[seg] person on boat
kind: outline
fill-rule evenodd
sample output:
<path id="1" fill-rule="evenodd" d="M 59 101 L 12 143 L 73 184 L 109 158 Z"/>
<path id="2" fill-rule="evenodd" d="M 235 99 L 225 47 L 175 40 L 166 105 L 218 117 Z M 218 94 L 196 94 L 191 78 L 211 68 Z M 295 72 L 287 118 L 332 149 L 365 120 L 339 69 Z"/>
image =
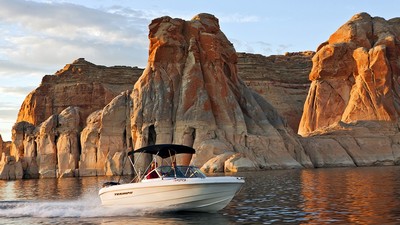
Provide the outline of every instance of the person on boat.
<path id="1" fill-rule="evenodd" d="M 146 179 L 150 179 L 157 178 L 159 177 L 155 169 L 157 168 L 157 163 L 153 161 L 149 170 L 149 172 L 147 176 L 146 175 Z"/>
<path id="2" fill-rule="evenodd" d="M 184 175 L 181 171 L 177 166 L 176 161 L 173 161 L 171 164 L 171 168 L 172 168 L 171 172 L 172 172 L 174 177 L 179 178 L 185 177 Z"/>

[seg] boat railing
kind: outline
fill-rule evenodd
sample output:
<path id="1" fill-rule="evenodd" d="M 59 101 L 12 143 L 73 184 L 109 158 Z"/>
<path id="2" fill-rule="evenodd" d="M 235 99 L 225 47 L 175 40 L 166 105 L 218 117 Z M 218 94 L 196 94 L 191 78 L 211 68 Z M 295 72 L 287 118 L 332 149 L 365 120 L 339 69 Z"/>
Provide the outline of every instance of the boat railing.
<path id="1" fill-rule="evenodd" d="M 158 176 L 159 177 L 164 178 L 205 178 L 206 176 L 201 171 L 201 170 L 196 167 L 192 166 L 175 166 L 177 167 L 171 166 L 161 166 L 150 172 L 148 175 L 155 171 L 157 172 Z M 147 179 L 151 179 L 152 176 L 147 176 Z M 157 177 L 153 177 L 153 178 L 157 178 Z"/>

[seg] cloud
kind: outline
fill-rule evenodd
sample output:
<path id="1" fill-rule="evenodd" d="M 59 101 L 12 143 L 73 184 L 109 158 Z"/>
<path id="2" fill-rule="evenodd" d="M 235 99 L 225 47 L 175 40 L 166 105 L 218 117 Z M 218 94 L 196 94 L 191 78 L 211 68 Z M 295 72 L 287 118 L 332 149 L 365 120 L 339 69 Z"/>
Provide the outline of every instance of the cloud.
<path id="1" fill-rule="evenodd" d="M 1 87 L 0 85 L 0 93 L 2 94 L 17 95 L 25 97 L 27 94 L 28 93 L 35 89 L 37 87 L 32 86 L 14 87 Z M 3 104 L 0 108 L 3 108 L 4 106 Z"/>
<path id="2" fill-rule="evenodd" d="M 266 56 L 271 55 L 281 55 L 285 53 L 292 45 L 288 44 L 289 45 L 283 44 L 275 44 L 269 43 L 262 41 L 248 42 L 242 41 L 235 39 L 231 39 L 231 41 L 234 45 L 236 51 L 239 52 L 243 52 L 257 54 L 262 54 Z"/>
<path id="3" fill-rule="evenodd" d="M 219 21 L 226 23 L 255 23 L 261 21 L 261 18 L 257 16 L 251 15 L 244 15 L 236 13 L 232 14 L 226 15 L 222 15 L 224 14 L 217 16 L 219 17 Z"/>
<path id="4" fill-rule="evenodd" d="M 119 14 L 107 12 L 95 9 L 88 8 L 84 6 L 67 3 L 42 3 L 19 0 L 3 0 L 2 6 L 0 10 L 0 18 L 7 23 L 14 23 L 33 31 L 39 32 L 43 35 L 47 35 L 53 37 L 57 37 L 71 40 L 82 37 L 86 34 L 86 38 L 106 42 L 113 42 L 117 41 L 124 42 L 134 42 L 140 40 L 131 34 L 144 34 L 145 30 L 139 28 L 146 24 L 147 20 L 142 18 L 130 17 L 125 17 Z"/>
<path id="5" fill-rule="evenodd" d="M 291 47 L 293 46 L 290 44 L 280 44 L 276 50 L 277 54 L 283 54 Z"/>
<path id="6" fill-rule="evenodd" d="M 130 57 L 132 61 L 128 64 L 145 64 L 148 44 L 147 35 L 147 25 L 149 21 L 145 13 L 120 7 L 113 7 L 105 11 L 88 8 L 84 6 L 67 3 L 43 3 L 19 0 L 3 0 L 0 10 L 0 29 L 4 39 L 0 44 L 0 58 L 12 61 L 16 61 L 43 66 L 70 62 L 77 58 L 84 57 L 102 58 L 110 64 L 115 63 L 121 65 L 129 60 L 109 54 L 115 52 L 119 53 L 118 49 L 130 50 L 134 51 Z M 142 56 L 135 58 L 135 54 Z M 123 61 L 117 62 L 116 58 Z"/>
<path id="7" fill-rule="evenodd" d="M 6 86 L 0 86 L 0 133 L 2 136 L 3 140 L 11 140 L 11 129 L 15 122 L 16 122 L 17 116 L 23 100 L 28 93 L 35 89 L 35 87 L 31 86 L 10 87 Z"/>
<path id="8" fill-rule="evenodd" d="M 1 116 L 0 121 L 4 122 L 13 123 L 16 121 L 17 114 L 19 109 L 4 109 L 0 108 L 0 114 Z"/>
<path id="9" fill-rule="evenodd" d="M 11 139 L 11 129 L 15 122 L 17 118 L 17 113 L 18 115 L 19 108 L 15 107 L 6 107 L 2 106 L 1 108 L 0 106 L 0 125 L 1 123 L 0 130 L 0 136 L 1 134 L 3 140 L 6 141 L 10 141 Z"/>
<path id="10" fill-rule="evenodd" d="M 17 76 L 20 80 L 21 77 L 29 77 L 36 76 L 40 74 L 42 76 L 44 72 L 45 74 L 45 69 L 39 67 L 33 66 L 24 62 L 20 62 L 7 60 L 0 60 L 0 76 L 2 80 L 13 77 Z M 4 84 L 4 82 L 1 83 Z"/>
<path id="11" fill-rule="evenodd" d="M 2 136 L 2 140 L 5 141 L 11 141 L 11 127 L 12 127 L 14 123 L 6 123 L 5 125 L 7 126 L 1 126 L 0 129 L 0 135 Z M 3 121 L 0 120 L 1 123 L 4 124 Z"/>

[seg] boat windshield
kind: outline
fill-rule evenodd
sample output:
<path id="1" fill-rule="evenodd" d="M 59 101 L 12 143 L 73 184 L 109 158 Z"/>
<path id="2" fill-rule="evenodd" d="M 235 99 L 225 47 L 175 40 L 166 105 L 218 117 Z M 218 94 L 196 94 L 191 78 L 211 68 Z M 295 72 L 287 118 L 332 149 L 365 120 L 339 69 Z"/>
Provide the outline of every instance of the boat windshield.
<path id="1" fill-rule="evenodd" d="M 166 177 L 183 178 L 205 178 L 206 176 L 199 168 L 192 166 L 176 166 L 175 168 L 171 166 L 161 166 L 156 169 L 158 173 L 162 175 L 162 177 Z"/>

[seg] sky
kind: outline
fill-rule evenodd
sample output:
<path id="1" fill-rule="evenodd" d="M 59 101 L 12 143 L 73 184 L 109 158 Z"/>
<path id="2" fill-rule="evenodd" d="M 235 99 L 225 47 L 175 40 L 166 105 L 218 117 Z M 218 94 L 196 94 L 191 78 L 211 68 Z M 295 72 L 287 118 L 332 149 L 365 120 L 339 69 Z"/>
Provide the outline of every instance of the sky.
<path id="1" fill-rule="evenodd" d="M 11 129 L 16 120 L 19 109 L 25 97 L 39 85 L 43 76 L 54 73 L 76 59 L 81 58 L 98 65 L 112 66 L 117 65 L 145 67 L 148 55 L 148 26 L 152 19 L 164 16 L 189 20 L 199 13 L 211 13 L 219 19 L 221 29 L 232 43 L 237 51 L 260 54 L 267 56 L 309 50 L 315 51 L 319 44 L 327 40 L 332 33 L 357 13 L 364 12 L 387 19 L 400 17 L 400 5 L 397 0 L 338 0 L 332 1 L 310 0 L 281 0 L 277 1 L 261 0 L 152 0 L 143 1 L 123 0 L 38 0 L 31 1 L 22 0 L 0 0 L 0 133 L 4 141 L 11 141 Z"/>

